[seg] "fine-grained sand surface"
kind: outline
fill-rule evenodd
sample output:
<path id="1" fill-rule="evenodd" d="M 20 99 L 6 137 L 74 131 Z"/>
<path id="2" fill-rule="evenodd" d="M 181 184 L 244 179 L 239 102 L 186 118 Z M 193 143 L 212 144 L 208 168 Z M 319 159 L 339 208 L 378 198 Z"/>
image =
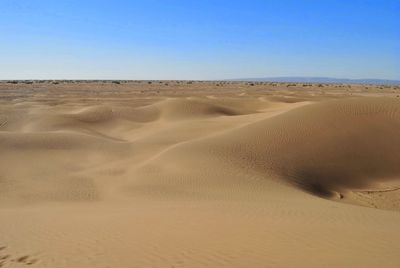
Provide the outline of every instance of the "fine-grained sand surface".
<path id="1" fill-rule="evenodd" d="M 0 267 L 165 267 L 400 267 L 400 86 L 344 85 L 313 85 L 273 83 L 161 81 L 99 82 L 38 82 L 0 83 Z"/>

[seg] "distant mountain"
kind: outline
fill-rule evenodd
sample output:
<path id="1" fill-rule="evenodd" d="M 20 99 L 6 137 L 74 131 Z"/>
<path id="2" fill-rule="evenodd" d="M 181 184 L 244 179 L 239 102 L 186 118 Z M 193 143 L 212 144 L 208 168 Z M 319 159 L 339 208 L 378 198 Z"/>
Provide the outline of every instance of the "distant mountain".
<path id="1" fill-rule="evenodd" d="M 374 79 L 354 79 L 323 77 L 271 77 L 267 78 L 253 78 L 233 79 L 230 80 L 237 81 L 257 81 L 280 82 L 288 82 L 309 83 L 335 83 L 358 84 L 387 84 L 400 85 L 400 80 L 396 80 Z"/>

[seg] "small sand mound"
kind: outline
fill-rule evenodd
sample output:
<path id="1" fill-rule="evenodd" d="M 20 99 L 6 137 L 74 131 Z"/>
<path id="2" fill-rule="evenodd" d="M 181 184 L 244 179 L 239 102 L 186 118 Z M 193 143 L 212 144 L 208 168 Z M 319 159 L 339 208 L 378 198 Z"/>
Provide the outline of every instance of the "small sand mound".
<path id="1" fill-rule="evenodd" d="M 220 116 L 228 116 L 239 115 L 243 113 L 239 110 L 234 108 L 228 107 L 221 105 L 215 104 L 210 101 L 206 102 L 201 100 L 177 99 L 168 99 L 163 101 L 156 104 L 156 106 L 160 111 L 162 118 L 168 120 L 174 120 L 191 119 L 211 117 Z"/>
<path id="2" fill-rule="evenodd" d="M 152 105 L 148 105 L 136 108 L 128 107 L 124 106 L 114 107 L 113 108 L 114 115 L 118 118 L 127 120 L 132 122 L 143 123 L 151 122 L 156 120 L 160 118 L 160 113 L 157 108 L 156 108 Z"/>
<path id="3" fill-rule="evenodd" d="M 112 108 L 107 106 L 92 106 L 79 110 L 79 111 L 69 115 L 77 120 L 87 123 L 101 123 L 112 119 L 114 114 Z"/>

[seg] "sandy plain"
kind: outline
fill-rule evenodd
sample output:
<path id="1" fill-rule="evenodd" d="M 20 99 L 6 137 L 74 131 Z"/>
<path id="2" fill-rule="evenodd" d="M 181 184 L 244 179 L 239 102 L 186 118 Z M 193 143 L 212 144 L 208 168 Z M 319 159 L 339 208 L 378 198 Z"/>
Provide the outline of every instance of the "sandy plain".
<path id="1" fill-rule="evenodd" d="M 2 81 L 0 85 L 0 267 L 322 267 L 400 267 L 400 86 L 303 84 L 258 82 L 200 81 Z"/>

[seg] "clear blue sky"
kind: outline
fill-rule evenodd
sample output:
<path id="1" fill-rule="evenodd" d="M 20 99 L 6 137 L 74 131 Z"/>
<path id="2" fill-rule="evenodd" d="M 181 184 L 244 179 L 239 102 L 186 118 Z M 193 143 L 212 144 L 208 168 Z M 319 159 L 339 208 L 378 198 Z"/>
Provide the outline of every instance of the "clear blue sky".
<path id="1" fill-rule="evenodd" d="M 400 0 L 267 0 L 263 1 L 211 0 L 141 0 L 0 0 L 0 79 L 199 79 L 215 79 L 282 76 L 325 76 L 345 78 L 369 78 L 400 79 Z"/>

